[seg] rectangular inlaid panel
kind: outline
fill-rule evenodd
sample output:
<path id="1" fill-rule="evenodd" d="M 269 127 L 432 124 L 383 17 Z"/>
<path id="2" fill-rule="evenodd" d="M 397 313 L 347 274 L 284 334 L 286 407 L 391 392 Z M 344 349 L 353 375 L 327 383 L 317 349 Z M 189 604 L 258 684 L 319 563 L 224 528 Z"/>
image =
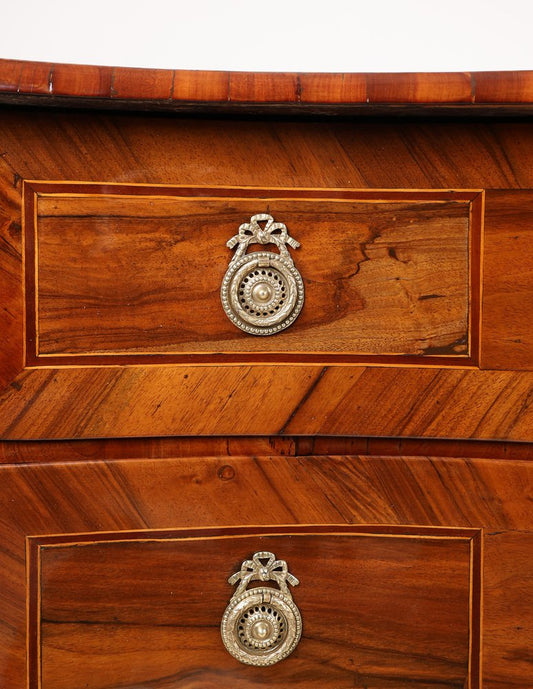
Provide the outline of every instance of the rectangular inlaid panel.
<path id="1" fill-rule="evenodd" d="M 480 205 L 478 192 L 312 190 L 306 189 L 196 188 L 40 183 L 26 183 L 27 353 L 29 364 L 146 362 L 147 355 L 159 362 L 196 361 L 345 360 L 435 361 L 467 364 L 475 361 L 478 321 Z M 225 315 L 220 298 L 221 282 L 237 247 L 230 249 L 225 245 L 253 215 L 270 214 L 302 246 L 288 249 L 303 280 L 305 300 L 301 313 L 289 329 L 261 338 L 242 331 Z M 290 296 L 281 291 L 269 304 L 271 311 L 256 315 L 272 317 Z M 254 307 L 243 273 L 239 299 L 250 314 Z M 274 244 L 252 243 L 247 251 L 278 251 Z"/>
<path id="2" fill-rule="evenodd" d="M 474 530 L 343 526 L 339 527 L 308 527 L 217 530 L 213 532 L 144 532 L 31 539 L 33 607 L 30 620 L 30 637 L 35 639 L 31 677 L 43 689 L 110 689 L 116 687 L 257 686 L 268 678 L 269 687 L 286 687 L 298 676 L 297 686 L 343 687 L 352 672 L 385 677 L 396 687 L 422 686 L 462 688 L 472 679 L 472 649 L 478 649 L 479 601 L 479 587 L 471 583 L 479 577 L 479 544 Z M 301 583 L 290 588 L 303 622 L 302 640 L 291 655 L 273 668 L 247 667 L 230 656 L 221 642 L 220 621 L 235 589 L 226 580 L 257 551 L 267 551 L 288 562 L 289 570 Z"/>

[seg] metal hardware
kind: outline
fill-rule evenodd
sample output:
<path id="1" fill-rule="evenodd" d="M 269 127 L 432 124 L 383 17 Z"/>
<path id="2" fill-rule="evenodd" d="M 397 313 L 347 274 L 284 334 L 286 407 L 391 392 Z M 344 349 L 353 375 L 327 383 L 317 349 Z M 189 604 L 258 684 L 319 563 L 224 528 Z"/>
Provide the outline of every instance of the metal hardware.
<path id="1" fill-rule="evenodd" d="M 292 598 L 287 582 L 294 586 L 299 583 L 298 579 L 288 572 L 287 563 L 283 560 L 277 560 L 273 552 L 261 551 L 254 554 L 251 560 L 242 561 L 241 569 L 227 580 L 231 585 L 240 582 L 224 613 L 221 624 L 221 632 L 223 643 L 230 654 L 244 664 L 260 666 L 272 665 L 287 657 L 296 647 L 300 639 L 302 630 L 302 622 L 299 610 Z M 257 580 L 264 582 L 273 581 L 278 584 L 280 590 L 270 587 L 259 587 L 247 589 L 248 583 Z"/>
<path id="2" fill-rule="evenodd" d="M 257 214 L 252 216 L 250 222 L 241 225 L 237 234 L 227 241 L 227 246 L 231 249 L 237 246 L 235 254 L 229 265 L 221 286 L 221 299 L 224 310 L 229 319 L 238 327 L 245 332 L 256 335 L 272 335 L 290 326 L 300 313 L 304 302 L 304 286 L 300 273 L 295 267 L 286 245 L 297 248 L 301 245 L 289 235 L 285 224 L 275 222 L 270 214 Z M 276 244 L 280 253 L 262 251 L 245 254 L 250 244 Z M 266 222 L 263 229 L 260 222 Z"/>

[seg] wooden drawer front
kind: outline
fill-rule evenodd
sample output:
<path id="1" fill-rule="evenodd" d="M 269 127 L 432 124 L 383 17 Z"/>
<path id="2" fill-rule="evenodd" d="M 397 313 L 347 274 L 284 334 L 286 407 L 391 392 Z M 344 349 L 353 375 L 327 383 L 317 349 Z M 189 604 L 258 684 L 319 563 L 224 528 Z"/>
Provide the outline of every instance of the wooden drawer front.
<path id="1" fill-rule="evenodd" d="M 170 119 L 147 115 L 5 111 L 0 119 L 0 266 L 0 437 L 6 439 L 279 434 L 491 439 L 533 441 L 533 320 L 530 316 L 533 291 L 533 192 L 531 127 L 523 123 L 292 122 Z M 305 284 L 305 304 L 292 326 L 272 336 L 258 337 L 242 332 L 224 315 L 219 288 L 233 253 L 225 244 L 253 213 L 271 213 L 302 246 L 289 250 Z M 498 163 L 507 159 L 511 172 Z"/>
<path id="2" fill-rule="evenodd" d="M 147 361 L 164 363 L 190 360 L 223 362 L 229 352 L 236 361 L 260 360 L 334 361 L 340 353 L 343 361 L 380 360 L 379 355 L 397 355 L 412 361 L 438 355 L 434 363 L 469 363 L 477 342 L 479 281 L 480 196 L 479 192 L 410 192 L 334 190 L 195 188 L 35 183 L 26 184 L 27 357 L 30 364 L 83 364 L 87 359 L 110 364 Z M 289 329 L 270 337 L 254 337 L 236 328 L 224 314 L 219 295 L 224 274 L 234 253 L 225 243 L 256 213 L 270 213 L 276 221 L 282 221 L 302 246 L 291 253 L 306 285 L 303 312 Z M 253 245 L 252 249 L 277 250 L 271 246 Z M 476 320 L 470 326 L 470 303 Z"/>
<path id="3" fill-rule="evenodd" d="M 479 615 L 479 534 L 475 531 L 376 527 L 351 527 L 307 528 L 230 530 L 207 532 L 151 532 L 106 534 L 102 541 L 98 534 L 31 539 L 33 609 L 30 614 L 30 635 L 40 640 L 31 660 L 35 685 L 47 689 L 148 687 L 164 681 L 169 686 L 255 686 L 267 680 L 269 687 L 344 687 L 354 672 L 387 678 L 404 687 L 423 681 L 429 686 L 464 687 L 471 675 L 470 642 L 475 650 L 479 648 L 479 619 L 473 619 L 472 605 Z M 269 551 L 288 561 L 290 571 L 296 573 L 301 583 L 291 591 L 303 619 L 303 638 L 291 656 L 273 667 L 247 668 L 229 655 L 222 644 L 219 626 L 233 589 L 226 580 L 256 551 Z"/>
<path id="4" fill-rule="evenodd" d="M 94 689 L 256 686 L 262 681 L 279 686 L 383 689 L 388 684 L 396 689 L 448 687 L 483 689 L 531 689 L 531 607 L 523 603 L 531 598 L 530 552 L 533 542 L 530 502 L 532 475 L 530 462 L 427 457 L 258 457 L 115 459 L 80 461 L 73 448 L 71 461 L 0 466 L 0 683 L 3 689 L 18 689 L 25 684 L 27 653 L 30 660 L 30 689 L 51 689 L 87 687 Z M 284 560 L 301 583 L 291 590 L 303 618 L 303 637 L 293 654 L 275 666 L 260 669 L 243 666 L 224 650 L 219 631 L 220 618 L 234 591 L 226 579 L 239 569 L 242 561 L 264 546 Z"/>

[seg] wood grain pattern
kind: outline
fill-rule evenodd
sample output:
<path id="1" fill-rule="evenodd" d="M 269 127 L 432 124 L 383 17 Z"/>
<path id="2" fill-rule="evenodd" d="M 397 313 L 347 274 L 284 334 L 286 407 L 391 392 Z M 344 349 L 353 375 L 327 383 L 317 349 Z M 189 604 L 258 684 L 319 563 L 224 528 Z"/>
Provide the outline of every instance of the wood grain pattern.
<path id="1" fill-rule="evenodd" d="M 113 78 L 113 69 L 110 67 L 100 67 L 92 65 L 76 66 L 61 64 L 56 64 L 53 69 L 52 76 L 52 82 L 53 94 L 65 97 L 77 92 L 83 91 L 88 98 L 101 98 L 111 95 L 111 89 Z"/>
<path id="2" fill-rule="evenodd" d="M 474 73 L 475 84 L 474 95 L 477 103 L 482 103 L 507 102 L 511 101 L 516 102 L 530 102 L 533 98 L 533 83 L 531 71 L 517 72 L 509 72 L 505 73 L 494 71 L 489 72 Z"/>
<path id="3" fill-rule="evenodd" d="M 472 102 L 472 84 L 471 75 L 467 73 L 419 73 L 415 74 L 405 73 L 375 73 L 367 76 L 369 102 L 376 103 L 414 102 L 421 103 L 436 102 L 465 103 Z"/>
<path id="4" fill-rule="evenodd" d="M 480 288 L 469 285 L 470 245 L 479 240 L 479 219 L 469 231 L 470 203 L 453 198 L 468 194 L 450 193 L 448 202 L 421 192 L 419 200 L 403 200 L 401 193 L 374 192 L 375 200 L 359 201 L 357 191 L 331 192 L 340 199 L 328 199 L 327 191 L 199 188 L 191 198 L 183 188 L 148 188 L 144 190 L 126 186 L 126 195 L 107 186 L 103 195 L 97 187 L 92 194 L 79 199 L 76 185 L 55 186 L 52 195 L 36 196 L 37 225 L 26 227 L 26 248 L 35 259 L 35 272 L 28 257 L 28 294 L 36 290 L 36 304 L 28 303 L 28 319 L 37 308 L 36 358 L 29 363 L 50 365 L 50 355 L 81 355 L 65 361 L 71 364 L 83 364 L 82 355 L 102 354 L 101 363 L 128 363 L 114 354 L 162 354 L 158 360 L 165 361 L 164 353 L 217 353 L 217 361 L 223 361 L 226 352 L 274 353 L 279 359 L 287 353 L 315 354 L 327 362 L 329 354 L 382 355 L 439 356 L 438 364 L 460 358 L 466 362 L 470 344 L 469 306 Z M 304 280 L 306 293 L 304 310 L 293 327 L 273 338 L 254 338 L 242 333 L 230 322 L 221 308 L 219 290 L 232 254 L 225 242 L 256 212 L 268 212 L 287 225 L 290 234 L 301 242 L 302 249 L 290 252 Z"/>
<path id="5" fill-rule="evenodd" d="M 481 107 L 485 104 L 531 104 L 533 100 L 533 71 L 454 73 L 354 74 L 264 73 L 138 69 L 118 67 L 98 67 L 83 65 L 55 64 L 9 60 L 0 60 L 0 92 L 16 94 L 19 98 L 37 93 L 52 101 L 56 95 L 73 98 L 138 100 L 159 102 L 167 100 L 169 107 L 180 102 L 259 104 L 297 104 L 303 109 L 306 104 L 355 105 L 366 107 L 375 103 L 384 104 L 442 105 L 457 104 Z"/>
<path id="6" fill-rule="evenodd" d="M 481 366 L 485 368 L 504 368 L 506 358 L 511 351 L 513 366 L 529 368 L 533 359 L 533 321 L 531 317 L 531 307 L 533 303 L 533 194 L 521 192 L 499 192 L 493 191 L 488 193 L 486 200 L 484 270 L 492 277 L 484 283 L 482 332 L 486 343 L 482 349 Z"/>
<path id="7" fill-rule="evenodd" d="M 23 367 L 23 269 L 22 246 L 21 207 L 20 199 L 21 181 L 17 174 L 0 159 L 0 297 L 1 301 L 0 314 L 0 328 L 2 343 L 0 347 L 0 389 L 12 382 Z"/>
<path id="8" fill-rule="evenodd" d="M 41 62 L 21 62 L 18 76 L 17 93 L 21 93 L 36 94 L 41 96 L 50 95 L 53 75 L 53 64 Z"/>
<path id="9" fill-rule="evenodd" d="M 143 69 L 140 74 L 137 70 L 130 68 L 122 68 L 118 70 L 113 70 L 112 82 L 110 91 L 111 97 L 122 99 L 135 99 L 144 100 L 148 99 L 167 100 L 171 98 L 173 86 L 173 72 L 168 70 Z"/>
<path id="10" fill-rule="evenodd" d="M 229 72 L 216 72 L 184 70 L 176 70 L 174 73 L 174 84 L 172 92 L 172 100 L 203 103 L 201 102 L 222 102 L 227 101 L 229 90 Z"/>
<path id="11" fill-rule="evenodd" d="M 418 686 L 421 680 L 437 685 L 463 687 L 469 672 L 471 550 L 473 538 L 451 529 L 407 535 L 400 530 L 383 534 L 378 527 L 364 533 L 315 534 L 311 526 L 302 530 L 286 529 L 290 536 L 257 533 L 245 537 L 223 530 L 220 537 L 198 534 L 195 540 L 182 540 L 188 534 L 145 532 L 127 541 L 117 532 L 116 539 L 90 544 L 48 544 L 37 538 L 40 578 L 29 585 L 39 587 L 41 602 L 38 618 L 31 622 L 40 626 L 42 688 L 69 689 L 76 683 L 91 689 L 101 689 L 125 683 L 142 687 L 163 680 L 177 685 L 193 673 L 198 681 L 203 678 L 202 663 L 209 657 L 209 674 L 220 674 L 220 686 L 233 686 L 236 678 L 253 686 L 265 676 L 264 668 L 242 669 L 221 646 L 219 624 L 232 592 L 226 579 L 252 551 L 267 550 L 287 560 L 291 572 L 296 573 L 302 585 L 292 591 L 304 621 L 303 638 L 292 657 L 269 673 L 270 687 L 310 686 L 336 687 L 347 686 L 351 673 L 374 674 L 402 686 Z M 104 662 L 111 642 L 113 662 Z M 391 669 L 390 656 L 399 658 Z M 141 639 L 149 639 L 149 649 Z"/>
<path id="12" fill-rule="evenodd" d="M 0 515 L 0 579 L 0 678 L 5 689 L 19 689 L 25 675 L 25 536 L 30 535 L 206 527 L 235 524 L 237 505 L 241 525 L 352 524 L 351 529 L 376 530 L 377 526 L 412 534 L 424 527 L 453 527 L 466 532 L 484 528 L 483 685 L 486 689 L 529 689 L 533 659 L 527 647 L 533 624 L 529 607 L 522 604 L 532 592 L 528 555 L 533 539 L 529 501 L 532 479 L 531 462 L 399 457 L 345 457 L 270 458 L 115 460 L 1 467 Z M 133 664 L 153 688 L 156 675 L 162 686 L 211 686 L 216 681 L 250 683 L 237 663 L 227 675 L 203 670 L 216 629 L 192 630 L 184 651 L 197 670 L 164 680 L 161 668 L 175 667 L 176 647 L 171 628 L 157 626 L 153 632 L 120 618 L 146 608 L 146 624 L 177 613 L 180 595 L 187 596 L 202 581 L 216 587 L 219 577 L 195 580 L 175 593 L 176 604 L 145 605 L 145 594 L 154 602 L 159 587 L 137 587 L 130 608 L 118 607 L 112 593 L 126 592 L 137 565 L 136 555 L 122 559 L 130 574 L 122 581 L 113 570 L 94 578 L 87 571 L 61 595 L 61 581 L 74 572 L 60 553 L 56 556 L 51 542 L 46 579 L 50 616 L 69 624 L 78 597 L 94 593 L 94 602 L 83 606 L 89 616 L 105 625 L 83 625 L 69 628 L 47 628 L 48 666 L 67 687 L 72 665 L 68 662 L 59 670 L 59 663 L 84 640 L 93 667 L 107 665 L 108 687 L 140 685 L 126 670 L 118 682 L 113 667 L 127 667 L 143 645 L 150 662 Z M 320 660 L 321 668 L 314 666 L 324 686 L 357 687 L 463 686 L 459 679 L 465 656 L 453 655 L 464 621 L 446 630 L 462 590 L 457 578 L 445 583 L 451 596 L 449 608 L 444 595 L 439 603 L 432 591 L 418 601 L 420 606 L 442 606 L 442 627 L 436 619 L 426 620 L 429 638 L 443 644 L 442 662 L 424 646 L 422 656 L 412 657 L 408 645 L 389 655 L 385 666 L 382 651 L 402 645 L 402 618 L 396 634 L 384 634 L 375 645 L 363 642 L 355 655 L 344 653 L 342 627 L 337 631 L 339 644 L 329 644 L 311 635 L 306 651 L 296 658 L 299 670 L 293 678 L 308 687 L 306 668 Z M 354 581 L 367 581 L 371 572 L 386 572 L 391 579 L 375 590 L 353 586 L 355 599 L 368 590 L 368 596 L 356 604 L 364 621 L 364 605 L 377 606 L 389 595 L 391 609 L 380 614 L 389 616 L 406 608 L 428 569 L 422 564 L 417 568 L 409 567 L 413 557 L 427 559 L 428 568 L 446 552 L 445 570 L 464 567 L 460 550 L 411 550 L 409 545 L 369 546 L 374 555 L 364 572 L 358 569 Z M 166 583 L 178 580 L 185 568 L 166 558 L 160 575 Z M 398 586 L 405 586 L 405 601 L 389 588 L 397 561 L 403 563 Z M 327 577 L 326 563 L 332 552 L 325 544 L 322 554 L 311 561 Z M 286 545 L 292 557 L 310 558 L 289 538 Z M 236 550 L 225 565 L 230 574 L 244 556 Z M 306 610 L 318 609 L 320 598 L 303 594 Z M 114 642 L 128 644 L 133 656 L 114 653 Z M 329 585 L 325 604 L 345 589 Z M 87 550 L 66 549 L 81 563 Z M 101 647 L 104 629 L 111 631 L 104 654 Z M 149 581 L 158 574 L 152 570 L 138 580 Z M 234 470 L 232 479 L 220 471 L 228 465 Z M 415 666 L 421 669 L 416 682 L 410 673 Z M 209 614 L 209 607 L 196 606 L 202 615 Z M 370 617 L 364 633 L 373 635 Z M 332 612 L 329 604 L 321 609 L 326 616 Z M 429 581 L 441 581 L 436 570 Z M 119 616 L 113 628 L 110 616 Z"/>
<path id="13" fill-rule="evenodd" d="M 329 74 L 304 73 L 299 75 L 300 95 L 300 103 L 307 103 L 344 102 L 355 103 L 366 103 L 367 95 L 367 79 L 365 74 L 339 74 L 335 75 Z"/>
<path id="14" fill-rule="evenodd" d="M 34 109 L 30 113 L 6 108 L 2 113 L 0 132 L 5 160 L 22 179 L 102 181 L 160 185 L 292 187 L 371 189 L 527 189 L 533 187 L 533 172 L 529 162 L 533 153 L 533 135 L 531 125 L 521 121 L 456 122 L 407 121 L 367 121 L 355 123 L 334 120 L 328 121 L 213 120 L 198 118 L 168 118 L 149 115 L 61 112 Z"/>
<path id="15" fill-rule="evenodd" d="M 26 370 L 1 395 L 0 433 L 4 439 L 72 438 L 185 435 L 299 435 L 303 434 L 495 439 L 532 442 L 533 438 L 533 407 L 530 403 L 533 383 L 533 373 L 449 369 L 346 366 L 319 367 L 306 365 L 190 366 L 169 366 L 91 367 Z"/>
<path id="16" fill-rule="evenodd" d="M 298 75 L 288 73 L 267 73 L 231 72 L 229 80 L 229 86 L 228 101 L 239 102 L 272 102 L 276 103 L 293 102 L 298 98 Z"/>

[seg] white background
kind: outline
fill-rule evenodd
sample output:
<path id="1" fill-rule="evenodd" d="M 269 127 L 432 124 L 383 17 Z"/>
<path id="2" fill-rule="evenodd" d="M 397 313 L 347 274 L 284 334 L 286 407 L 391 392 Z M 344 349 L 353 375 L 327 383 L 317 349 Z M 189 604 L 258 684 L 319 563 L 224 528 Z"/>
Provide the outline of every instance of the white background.
<path id="1" fill-rule="evenodd" d="M 266 71 L 458 71 L 524 69 L 533 69 L 533 0 L 324 0 L 320 3 L 313 0 L 176 0 L 172 2 L 159 0 L 0 0 L 1 21 L 0 58 L 110 65 L 168 68 Z"/>

